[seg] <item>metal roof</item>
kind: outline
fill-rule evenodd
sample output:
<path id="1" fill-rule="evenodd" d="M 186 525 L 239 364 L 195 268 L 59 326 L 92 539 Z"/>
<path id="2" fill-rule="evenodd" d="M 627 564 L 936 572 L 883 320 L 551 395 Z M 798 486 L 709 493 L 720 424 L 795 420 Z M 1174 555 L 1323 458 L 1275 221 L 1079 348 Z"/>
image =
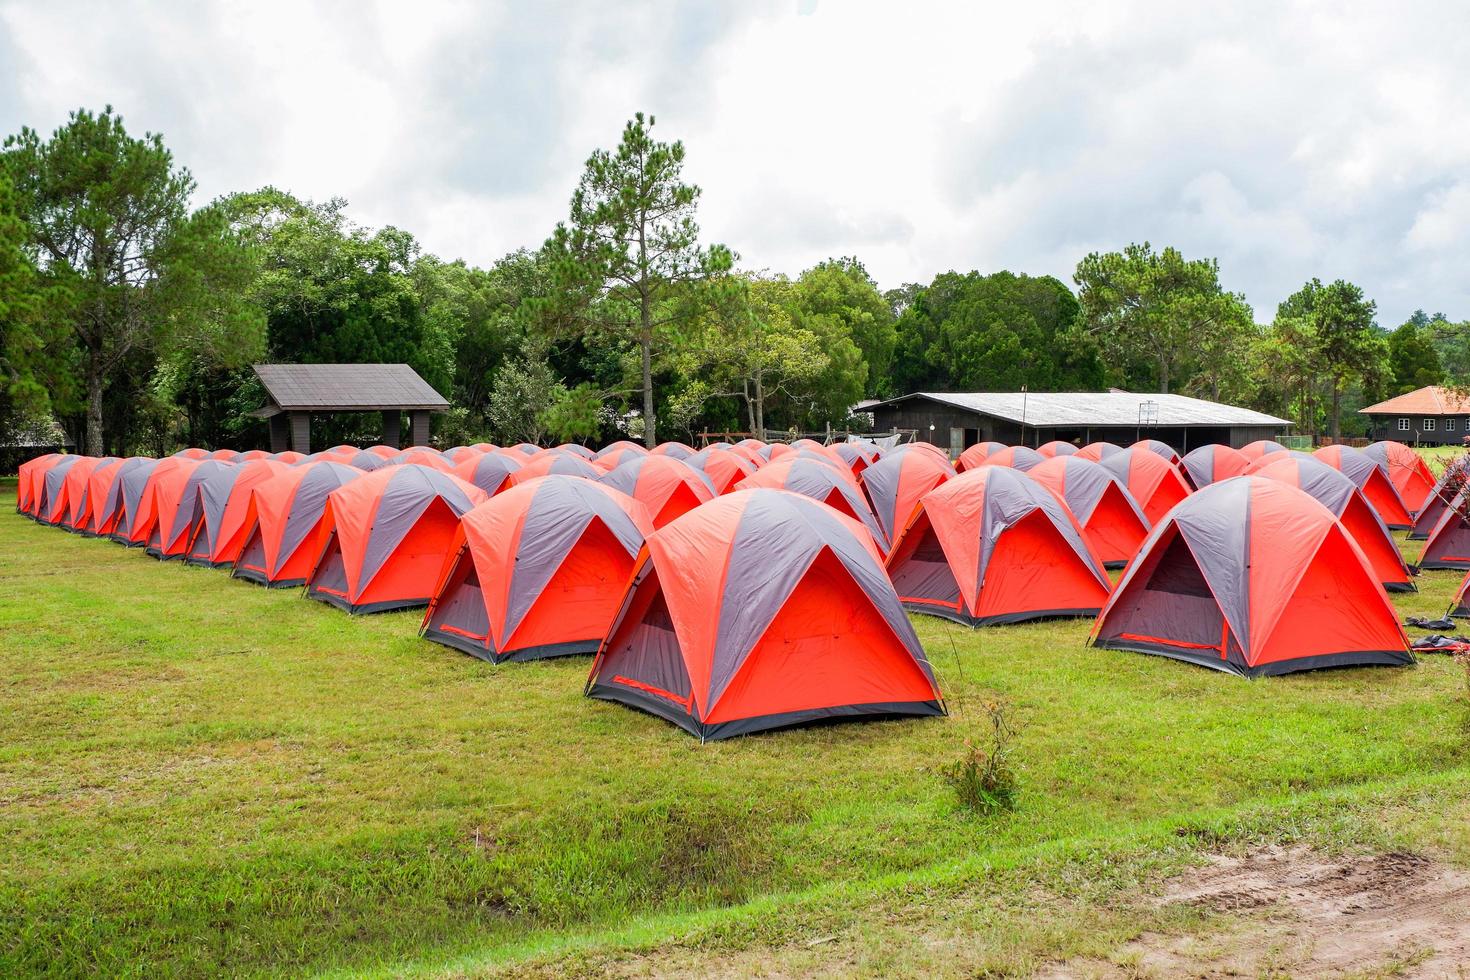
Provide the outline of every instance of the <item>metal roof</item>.
<path id="1" fill-rule="evenodd" d="M 406 410 L 436 410 L 448 408 L 449 402 L 406 364 L 262 364 L 253 366 L 274 406 L 280 410 L 339 411 Z M 270 413 L 270 405 L 261 414 Z"/>
<path id="2" fill-rule="evenodd" d="M 1114 390 L 1107 392 L 914 393 L 880 403 L 879 407 L 915 398 L 927 399 L 957 408 L 1041 428 L 1062 427 L 1138 427 L 1142 418 L 1147 426 L 1244 426 L 1289 427 L 1290 421 L 1251 410 L 1176 394 L 1134 393 Z M 1143 403 L 1153 403 L 1145 417 Z"/>

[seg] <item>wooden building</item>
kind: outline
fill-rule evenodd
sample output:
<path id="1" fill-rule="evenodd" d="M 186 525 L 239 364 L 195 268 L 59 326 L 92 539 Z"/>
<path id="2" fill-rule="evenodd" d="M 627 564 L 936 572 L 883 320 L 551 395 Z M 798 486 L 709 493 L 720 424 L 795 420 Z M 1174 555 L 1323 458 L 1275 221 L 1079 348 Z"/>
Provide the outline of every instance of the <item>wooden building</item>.
<path id="1" fill-rule="evenodd" d="M 1202 444 L 1217 443 L 1238 447 L 1260 439 L 1273 439 L 1287 432 L 1289 421 L 1243 408 L 1174 394 L 1141 394 L 1114 390 L 1106 392 L 913 393 L 862 407 L 874 416 L 874 431 L 914 430 L 916 439 L 932 443 L 957 454 L 969 445 L 986 441 L 1037 446 L 1056 439 L 1083 444 L 1102 440 L 1124 445 L 1148 438 L 1163 440 L 1182 454 Z"/>
<path id="2" fill-rule="evenodd" d="M 1373 440 L 1392 440 L 1409 444 L 1430 445 L 1463 444 L 1470 433 L 1470 399 L 1449 388 L 1441 386 L 1427 386 L 1361 409 L 1360 414 L 1367 416 L 1370 423 L 1370 433 Z"/>
<path id="3" fill-rule="evenodd" d="M 269 420 L 271 450 L 310 453 L 310 419 L 313 414 L 359 413 L 381 413 L 383 424 L 381 442 L 397 448 L 401 443 L 403 415 L 410 417 L 410 445 L 426 445 L 429 439 L 429 413 L 447 409 L 450 403 L 406 364 L 265 364 L 253 366 L 266 391 L 268 404 L 254 413 Z"/>

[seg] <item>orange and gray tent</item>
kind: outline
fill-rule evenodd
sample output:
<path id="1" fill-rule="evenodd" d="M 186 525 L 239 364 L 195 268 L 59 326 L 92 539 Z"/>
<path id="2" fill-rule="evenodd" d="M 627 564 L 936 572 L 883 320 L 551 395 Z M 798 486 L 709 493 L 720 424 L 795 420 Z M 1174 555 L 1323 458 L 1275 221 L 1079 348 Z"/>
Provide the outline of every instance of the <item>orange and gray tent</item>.
<path id="1" fill-rule="evenodd" d="M 36 504 L 36 520 L 54 527 L 63 523 L 69 511 L 66 491 L 72 485 L 68 477 L 79 465 L 87 471 L 94 463 L 90 457 L 70 455 L 59 460 L 43 474 Z"/>
<path id="2" fill-rule="evenodd" d="M 956 471 L 960 473 L 976 468 L 992 454 L 1004 451 L 1009 447 L 1002 443 L 990 441 L 973 444 L 962 451 L 955 464 Z"/>
<path id="3" fill-rule="evenodd" d="M 809 461 L 829 468 L 843 480 L 855 489 L 860 488 L 860 478 L 838 454 L 824 449 L 813 449 L 807 445 L 772 457 L 770 463 L 786 463 L 800 460 Z"/>
<path id="4" fill-rule="evenodd" d="M 308 460 L 313 461 L 327 461 L 336 462 L 351 466 L 365 472 L 371 472 L 390 464 L 385 457 L 370 450 L 351 450 L 345 453 L 330 451 L 314 454 Z"/>
<path id="5" fill-rule="evenodd" d="M 1097 646 L 1166 656 L 1249 677 L 1314 668 L 1372 664 L 1401 665 L 1413 662 L 1398 618 L 1361 549 L 1330 511 L 1306 493 L 1276 480 L 1247 475 L 1203 488 L 1174 510 L 1168 520 L 1155 527 L 1138 558 L 1131 565 L 1094 626 L 1090 641 Z"/>
<path id="6" fill-rule="evenodd" d="M 729 448 L 710 446 L 691 457 L 685 462 L 701 471 L 719 494 L 725 493 L 741 480 L 756 472 L 757 464 L 748 456 Z"/>
<path id="7" fill-rule="evenodd" d="M 1273 440 L 1258 440 L 1241 447 L 1240 451 L 1249 461 L 1253 462 L 1265 455 L 1287 451 L 1287 447 Z"/>
<path id="8" fill-rule="evenodd" d="M 1160 440 L 1154 439 L 1145 439 L 1135 442 L 1130 448 L 1145 448 L 1160 456 L 1173 465 L 1178 465 L 1180 461 L 1180 456 L 1172 447 Z"/>
<path id="9" fill-rule="evenodd" d="M 240 453 L 231 449 L 217 449 L 208 453 L 208 458 L 220 461 L 233 462 L 237 462 Z"/>
<path id="10" fill-rule="evenodd" d="M 882 453 L 875 444 L 864 442 L 849 442 L 836 443 L 829 447 L 832 452 L 843 459 L 855 475 L 860 476 L 864 470 L 875 462 L 881 457 Z"/>
<path id="11" fill-rule="evenodd" d="M 908 446 L 889 452 L 862 472 L 862 481 L 876 518 L 886 540 L 893 541 L 907 524 L 924 495 L 957 474 L 945 457 Z"/>
<path id="12" fill-rule="evenodd" d="M 703 472 L 671 456 L 649 454 L 627 460 L 600 478 L 600 482 L 642 503 L 647 509 L 655 528 L 661 527 L 717 495 L 715 488 Z"/>
<path id="13" fill-rule="evenodd" d="M 305 461 L 309 458 L 306 454 L 291 450 L 287 450 L 278 453 L 270 454 L 269 458 L 289 465 L 293 465 Z"/>
<path id="14" fill-rule="evenodd" d="M 330 493 L 321 522 L 322 551 L 307 580 L 307 595 L 355 614 L 424 606 L 430 601 L 462 514 L 489 498 L 480 489 L 452 475 L 421 465 L 390 466 L 353 480 Z"/>
<path id="15" fill-rule="evenodd" d="M 1416 512 L 1424 506 L 1435 484 L 1435 477 L 1422 457 L 1409 446 L 1393 441 L 1379 441 L 1366 446 L 1361 452 L 1377 464 L 1389 478 L 1405 506 L 1411 513 Z"/>
<path id="16" fill-rule="evenodd" d="M 1413 519 L 1398 492 L 1383 469 L 1364 453 L 1352 447 L 1339 444 L 1321 447 L 1313 453 L 1314 457 L 1342 472 L 1357 485 L 1390 529 L 1405 529 L 1413 527 Z"/>
<path id="17" fill-rule="evenodd" d="M 16 511 L 27 516 L 34 517 L 35 484 L 39 475 L 61 458 L 63 454 L 55 453 L 48 453 L 20 464 L 18 471 Z"/>
<path id="18" fill-rule="evenodd" d="M 1417 564 L 1420 568 L 1429 570 L 1470 568 L 1470 515 L 1466 514 L 1465 495 L 1458 499 L 1458 506 L 1446 507 L 1426 541 Z"/>
<path id="19" fill-rule="evenodd" d="M 1408 536 L 1410 540 L 1425 540 L 1439 521 L 1446 509 L 1463 507 L 1467 498 L 1466 490 L 1470 488 L 1470 468 L 1465 461 L 1465 456 L 1452 461 L 1435 485 L 1424 505 L 1414 516 L 1414 524 Z"/>
<path id="20" fill-rule="evenodd" d="M 602 470 L 609 471 L 627 460 L 649 454 L 649 450 L 643 446 L 626 440 L 621 440 L 604 447 L 595 453 L 593 459 Z"/>
<path id="21" fill-rule="evenodd" d="M 1124 447 L 1104 441 L 1100 441 L 1087 444 L 1077 451 L 1076 456 L 1096 462 L 1100 462 L 1112 456 L 1125 451 Z"/>
<path id="22" fill-rule="evenodd" d="M 1109 456 L 1100 463 L 1116 476 L 1141 508 L 1152 526 L 1160 522 L 1172 507 L 1190 495 L 1190 489 L 1179 469 L 1155 453 L 1145 448 L 1130 448 Z"/>
<path id="23" fill-rule="evenodd" d="M 1041 618 L 1095 616 L 1108 597 L 1111 584 L 1101 562 L 1091 549 L 1074 517 L 1056 496 L 1024 473 L 1007 467 L 984 466 L 948 481 L 927 494 L 892 549 L 887 564 L 895 588 L 906 608 L 973 626 L 1012 623 Z"/>
<path id="24" fill-rule="evenodd" d="M 1045 458 L 1036 451 L 1024 446 L 1011 446 L 989 453 L 984 459 L 970 465 L 967 469 L 975 469 L 981 466 L 1002 466 L 1027 471 L 1043 462 Z"/>
<path id="25" fill-rule="evenodd" d="M 585 693 L 592 697 L 617 702 L 660 716 L 705 741 L 765 730 L 832 719 L 944 714 L 943 700 L 924 651 L 888 580 L 870 536 L 858 524 L 805 496 L 777 490 L 758 489 L 728 493 L 649 536 L 615 622 L 593 665 Z"/>
<path id="26" fill-rule="evenodd" d="M 679 460 L 686 460 L 696 452 L 693 448 L 685 444 L 673 441 L 660 443 L 649 452 L 653 455 L 667 456 Z"/>
<path id="27" fill-rule="evenodd" d="M 145 503 L 155 470 L 167 463 L 169 467 L 177 466 L 177 460 L 171 457 L 164 461 L 147 457 L 136 457 L 126 461 L 121 468 L 117 479 L 110 488 L 98 526 L 98 533 L 108 535 L 112 540 L 129 546 L 142 545 L 147 531 L 147 515 L 152 508 Z"/>
<path id="28" fill-rule="evenodd" d="M 1135 556 L 1149 532 L 1150 523 L 1139 506 L 1113 473 L 1099 463 L 1070 456 L 1057 456 L 1029 470 L 1027 475 L 1051 491 L 1067 505 L 1097 557 L 1108 567 L 1122 567 Z"/>
<path id="29" fill-rule="evenodd" d="M 92 488 L 94 475 L 104 475 L 122 461 L 117 457 L 84 457 L 81 462 L 73 466 L 68 472 L 64 483 L 65 511 L 59 523 L 64 527 L 77 532 L 86 532 L 90 526 L 92 511 Z"/>
<path id="30" fill-rule="evenodd" d="M 120 487 L 121 475 L 136 464 L 135 458 L 118 459 L 111 465 L 99 464 L 88 478 L 87 499 L 84 519 L 75 528 L 85 536 L 92 537 L 109 534 L 116 519 L 116 501 L 113 488 Z"/>
<path id="31" fill-rule="evenodd" d="M 519 661 L 596 652 L 617 614 L 636 559 L 653 526 L 646 507 L 615 489 L 575 477 L 549 476 L 512 487 L 465 514 L 448 552 L 450 556 L 422 625 L 423 637 L 492 662 Z"/>
<path id="32" fill-rule="evenodd" d="M 1190 451 L 1180 461 L 1187 476 L 1197 489 L 1243 474 L 1252 461 L 1239 451 L 1221 444 L 1209 444 Z"/>
<path id="33" fill-rule="evenodd" d="M 443 451 L 442 454 L 444 458 L 450 460 L 457 466 L 469 458 L 484 452 L 468 446 L 459 445 Z"/>
<path id="34" fill-rule="evenodd" d="M 447 473 L 455 473 L 455 467 L 454 462 L 435 450 L 425 447 L 412 447 L 386 460 L 386 465 L 400 465 L 415 464 L 429 467 Z"/>
<path id="35" fill-rule="evenodd" d="M 52 501 L 60 496 L 66 472 L 82 457 L 72 454 L 57 454 L 53 457 L 43 457 L 29 472 L 30 490 L 25 512 L 35 520 L 46 524 L 53 510 Z"/>
<path id="36" fill-rule="evenodd" d="M 196 447 L 189 447 L 172 454 L 176 458 L 194 460 L 202 460 L 210 458 L 209 451 Z"/>
<path id="37" fill-rule="evenodd" d="M 265 459 L 270 459 L 274 458 L 273 454 L 265 450 L 258 449 L 254 449 L 238 453 L 234 460 L 238 463 L 245 463 Z"/>
<path id="38" fill-rule="evenodd" d="M 497 453 L 474 453 L 466 456 L 454 468 L 454 474 L 492 496 L 515 483 L 514 475 L 524 467 L 512 455 Z"/>
<path id="39" fill-rule="evenodd" d="M 564 443 L 553 448 L 557 451 L 568 452 L 590 460 L 595 459 L 596 455 L 595 451 L 585 445 L 574 443 Z"/>
<path id="40" fill-rule="evenodd" d="M 815 459 L 803 458 L 796 454 L 787 454 L 748 477 L 735 486 L 735 490 L 764 489 L 786 490 L 817 500 L 862 525 L 873 538 L 879 550 L 886 553 L 890 541 L 878 522 L 862 492 L 830 467 Z"/>
<path id="41" fill-rule="evenodd" d="M 1070 442 L 1055 440 L 1037 447 L 1037 452 L 1046 458 L 1052 458 L 1058 456 L 1069 456 L 1078 452 L 1079 447 Z"/>
<path id="42" fill-rule="evenodd" d="M 254 460 L 206 473 L 197 486 L 194 521 L 185 558 L 187 563 L 212 567 L 232 566 L 239 557 L 249 530 L 249 508 L 253 490 L 275 476 L 288 470 L 288 465 L 267 458 Z"/>
<path id="43" fill-rule="evenodd" d="M 251 491 L 245 519 L 245 539 L 232 571 L 232 576 L 275 588 L 297 587 L 304 584 L 320 551 L 318 532 L 329 493 L 365 475 L 362 470 L 339 462 L 316 460 L 274 475 Z"/>
<path id="44" fill-rule="evenodd" d="M 195 528 L 202 515 L 202 506 L 199 489 L 206 481 L 220 478 L 222 471 L 235 471 L 238 467 L 232 462 L 207 458 L 202 460 L 182 459 L 179 467 L 165 472 L 160 478 L 156 469 L 153 482 L 153 513 L 147 537 L 147 553 L 163 560 L 183 559 L 187 555 Z"/>
<path id="45" fill-rule="evenodd" d="M 599 480 L 608 471 L 600 467 L 601 459 L 595 464 L 577 455 L 553 450 L 546 450 L 529 459 L 516 474 L 516 482 L 527 481 L 541 476 L 554 475 L 579 476 L 588 479 Z M 627 458 L 637 458 L 635 454 Z M 612 456 L 604 458 L 611 460 Z"/>
<path id="46" fill-rule="evenodd" d="M 1270 454 L 1269 462 L 1255 471 L 1255 475 L 1280 481 L 1306 492 L 1329 510 L 1342 524 L 1367 558 L 1379 582 L 1389 591 L 1416 591 L 1411 576 L 1387 527 L 1353 482 L 1341 472 L 1308 455 L 1294 452 Z"/>

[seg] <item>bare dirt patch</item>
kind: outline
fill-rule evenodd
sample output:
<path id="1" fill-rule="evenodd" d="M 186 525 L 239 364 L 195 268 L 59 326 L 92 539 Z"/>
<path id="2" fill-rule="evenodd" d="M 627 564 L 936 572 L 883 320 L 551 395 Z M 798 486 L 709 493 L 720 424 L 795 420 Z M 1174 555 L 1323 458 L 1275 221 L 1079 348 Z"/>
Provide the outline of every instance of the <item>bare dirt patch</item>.
<path id="1" fill-rule="evenodd" d="M 1212 978 L 1251 976 L 1330 977 L 1470 977 L 1470 873 L 1414 854 L 1328 856 L 1304 847 L 1264 849 L 1243 857 L 1217 856 L 1205 867 L 1171 881 L 1158 901 L 1163 905 L 1189 905 L 1211 915 L 1214 928 L 1186 937 L 1149 933 L 1123 947 L 1107 961 L 1071 961 L 1046 968 L 1037 975 L 1051 980 L 1150 976 Z"/>

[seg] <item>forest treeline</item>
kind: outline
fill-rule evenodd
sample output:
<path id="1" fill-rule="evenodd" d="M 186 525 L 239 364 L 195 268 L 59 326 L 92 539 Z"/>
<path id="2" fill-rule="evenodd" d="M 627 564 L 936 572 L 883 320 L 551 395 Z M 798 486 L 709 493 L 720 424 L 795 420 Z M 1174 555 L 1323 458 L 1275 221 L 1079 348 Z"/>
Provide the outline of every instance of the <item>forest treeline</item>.
<path id="1" fill-rule="evenodd" d="M 157 134 L 132 135 L 112 107 L 79 111 L 47 138 L 28 128 L 6 139 L 0 155 L 0 434 L 52 416 L 90 453 L 163 452 L 179 444 L 248 449 L 266 443 L 265 425 L 250 412 L 264 403 L 252 362 L 405 362 L 451 399 L 453 409 L 435 418 L 435 438 L 448 443 L 691 439 L 698 431 L 811 430 L 862 425 L 849 414 L 860 401 L 914 391 L 1126 389 L 1179 392 L 1240 404 L 1290 418 L 1306 433 L 1358 432 L 1357 406 L 1424 385 L 1470 377 L 1470 324 L 1420 312 L 1390 331 L 1378 326 L 1375 303 L 1350 282 L 1312 277 L 1266 319 L 1222 283 L 1217 261 L 1144 242 L 1082 257 L 1070 281 L 1003 270 L 941 272 L 930 281 L 881 290 L 857 256 L 833 257 L 792 276 L 769 272 L 734 244 L 706 242 L 698 223 L 699 188 L 683 180 L 684 145 L 655 138 L 653 117 L 635 115 L 613 147 L 592 152 L 561 222 L 485 269 L 427 253 L 409 231 L 354 224 L 343 200 L 309 201 L 272 187 L 230 194 L 196 208 L 194 179 Z M 324 440 L 373 439 L 376 422 L 346 416 L 316 423 Z"/>

